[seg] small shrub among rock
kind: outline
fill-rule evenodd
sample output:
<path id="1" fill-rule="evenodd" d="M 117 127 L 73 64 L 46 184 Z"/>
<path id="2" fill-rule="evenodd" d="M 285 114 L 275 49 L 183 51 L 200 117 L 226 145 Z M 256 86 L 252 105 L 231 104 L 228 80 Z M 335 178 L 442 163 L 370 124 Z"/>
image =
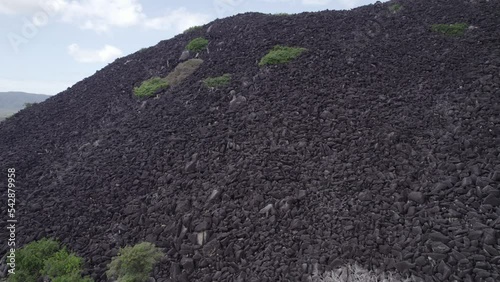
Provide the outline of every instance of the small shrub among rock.
<path id="1" fill-rule="evenodd" d="M 431 29 L 433 32 L 437 32 L 445 35 L 452 36 L 462 36 L 465 32 L 469 26 L 468 24 L 464 23 L 456 23 L 454 24 L 436 24 L 432 25 Z"/>
<path id="2" fill-rule="evenodd" d="M 155 77 L 150 79 L 143 82 L 142 83 L 139 87 L 134 87 L 134 92 L 135 96 L 140 97 L 148 97 L 153 95 L 158 91 L 161 89 L 165 89 L 169 86 L 168 82 L 164 79 L 157 77 Z"/>
<path id="3" fill-rule="evenodd" d="M 184 31 L 183 33 L 188 33 L 198 30 L 202 29 L 202 26 L 193 26 L 189 28 Z"/>
<path id="4" fill-rule="evenodd" d="M 186 47 L 187 50 L 195 52 L 199 52 L 206 48 L 206 47 L 208 44 L 208 40 L 202 37 L 198 37 L 190 41 Z"/>
<path id="5" fill-rule="evenodd" d="M 42 270 L 42 274 L 48 276 L 52 281 L 58 277 L 60 279 L 69 277 L 80 273 L 83 264 L 83 260 L 82 258 L 70 253 L 64 248 L 50 257 L 46 259 L 44 263 L 44 267 Z"/>
<path id="6" fill-rule="evenodd" d="M 83 259 L 67 251 L 66 248 L 61 249 L 59 243 L 51 239 L 40 239 L 42 240 L 32 242 L 26 245 L 18 251 L 16 270 L 15 274 L 10 274 L 8 278 L 8 282 L 36 282 L 46 275 L 53 282 L 91 282 L 91 278 L 81 278 Z"/>
<path id="7" fill-rule="evenodd" d="M 402 9 L 402 5 L 398 3 L 396 3 L 389 6 L 389 11 L 393 13 L 396 13 Z"/>
<path id="8" fill-rule="evenodd" d="M 296 58 L 305 51 L 308 49 L 297 47 L 290 47 L 277 45 L 267 54 L 263 57 L 259 63 L 259 66 L 270 65 L 280 64 L 287 63 Z"/>
<path id="9" fill-rule="evenodd" d="M 33 106 L 34 105 L 39 104 L 35 102 L 33 103 L 24 103 L 24 107 L 25 109 Z"/>
<path id="10" fill-rule="evenodd" d="M 142 242 L 132 247 L 128 246 L 120 249 L 118 256 L 114 257 L 108 267 L 106 274 L 110 279 L 115 279 L 119 282 L 143 282 L 147 281 L 155 263 L 157 263 L 164 254 L 151 243 L 147 242 Z"/>
<path id="11" fill-rule="evenodd" d="M 225 86 L 229 84 L 231 79 L 231 75 L 229 74 L 224 74 L 224 75 L 217 77 L 211 77 L 207 78 L 203 81 L 205 86 L 208 87 L 212 88 Z"/>

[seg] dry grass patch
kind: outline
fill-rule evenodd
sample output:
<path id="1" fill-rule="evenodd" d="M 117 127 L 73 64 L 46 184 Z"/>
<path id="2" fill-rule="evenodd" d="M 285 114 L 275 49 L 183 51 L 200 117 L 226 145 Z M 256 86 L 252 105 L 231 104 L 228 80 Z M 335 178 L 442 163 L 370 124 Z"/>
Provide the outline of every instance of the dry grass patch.
<path id="1" fill-rule="evenodd" d="M 180 83 L 185 79 L 194 73 L 200 66 L 203 62 L 203 60 L 199 59 L 191 59 L 184 62 L 180 63 L 179 63 L 173 71 L 169 73 L 165 79 L 171 87 L 179 84 Z"/>
<path id="2" fill-rule="evenodd" d="M 467 23 L 456 23 L 454 24 L 435 24 L 431 26 L 431 30 L 434 32 L 440 33 L 449 36 L 463 36 L 465 32 L 469 26 Z"/>

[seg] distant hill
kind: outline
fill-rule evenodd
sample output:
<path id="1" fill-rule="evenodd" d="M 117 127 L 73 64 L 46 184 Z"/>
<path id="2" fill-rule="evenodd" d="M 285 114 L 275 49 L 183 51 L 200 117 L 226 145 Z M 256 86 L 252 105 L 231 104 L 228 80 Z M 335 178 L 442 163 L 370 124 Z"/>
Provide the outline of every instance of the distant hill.
<path id="1" fill-rule="evenodd" d="M 35 94 L 31 93 L 19 92 L 0 92 L 0 120 L 1 120 L 17 112 L 25 107 L 25 103 L 38 103 L 43 101 L 50 97 L 49 95 Z"/>

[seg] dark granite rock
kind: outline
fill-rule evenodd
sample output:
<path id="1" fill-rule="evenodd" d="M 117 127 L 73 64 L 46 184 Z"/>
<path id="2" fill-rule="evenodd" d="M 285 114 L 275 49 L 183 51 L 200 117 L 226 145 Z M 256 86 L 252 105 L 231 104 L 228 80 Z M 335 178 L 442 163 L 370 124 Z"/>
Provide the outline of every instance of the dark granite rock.
<path id="1" fill-rule="evenodd" d="M 0 165 L 17 168 L 18 215 L 16 244 L 20 246 L 43 237 L 60 238 L 63 244 L 86 259 L 86 271 L 97 281 L 105 281 L 106 265 L 121 247 L 148 240 L 164 250 L 165 256 L 150 275 L 157 281 L 293 281 L 308 280 L 315 269 L 322 273 L 357 261 L 361 266 L 413 274 L 427 281 L 500 281 L 499 192 L 500 171 L 498 137 L 500 133 L 498 34 L 500 3 L 496 1 L 402 1 L 403 9 L 397 13 L 388 12 L 389 2 L 346 11 L 326 11 L 281 17 L 256 13 L 241 14 L 207 24 L 208 29 L 182 34 L 117 60 L 63 92 L 0 123 Z M 196 54 L 204 63 L 182 82 L 142 99 L 134 96 L 132 89 L 153 76 L 167 77 L 180 60 L 189 59 L 185 44 L 202 35 L 210 41 L 207 49 Z M 304 47 L 308 50 L 286 65 L 258 66 L 259 60 L 276 44 Z M 463 36 L 449 37 L 432 30 L 432 23 L 465 22 L 478 27 L 467 30 Z M 231 84 L 222 87 L 206 88 L 203 79 L 231 73 Z M 0 239 L 9 238 L 9 230 L 0 228 Z M 7 254 L 7 244 L 0 244 L 0 258 Z M 7 199 L 7 189 L 0 189 L 1 199 Z M 8 205 L 0 205 L 0 213 L 7 214 Z"/>

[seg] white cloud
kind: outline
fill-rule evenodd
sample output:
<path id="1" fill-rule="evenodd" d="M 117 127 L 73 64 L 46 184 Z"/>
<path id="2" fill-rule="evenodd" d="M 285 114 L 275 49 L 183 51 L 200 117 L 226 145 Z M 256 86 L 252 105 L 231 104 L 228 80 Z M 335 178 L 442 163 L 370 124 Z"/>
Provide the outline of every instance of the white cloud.
<path id="1" fill-rule="evenodd" d="M 99 32 L 106 31 L 111 27 L 128 27 L 137 25 L 146 17 L 142 12 L 142 7 L 137 0 L 82 0 L 78 2 L 76 1 L 69 2 L 62 11 L 61 18 L 65 22 L 78 24 L 83 29 L 90 29 Z"/>
<path id="2" fill-rule="evenodd" d="M 97 62 L 101 63 L 105 62 L 109 62 L 121 56 L 122 56 L 123 52 L 119 49 L 113 46 L 109 45 L 105 45 L 102 49 L 96 50 L 87 49 L 83 49 L 77 44 L 72 44 L 68 46 L 68 53 L 77 61 L 83 63 L 93 63 Z"/>
<path id="3" fill-rule="evenodd" d="M 200 25 L 207 22 L 210 18 L 209 16 L 204 14 L 198 13 L 192 13 L 188 11 L 184 8 L 180 8 L 170 12 L 166 14 L 162 17 L 151 18 L 147 19 L 143 22 L 143 26 L 149 29 L 165 30 L 174 28 L 177 31 L 183 31 L 188 28 L 193 26 Z"/>
<path id="4" fill-rule="evenodd" d="M 149 29 L 174 29 L 177 31 L 181 31 L 191 26 L 205 23 L 211 18 L 209 15 L 200 13 L 193 13 L 184 8 L 180 8 L 172 11 L 160 17 L 149 17 L 143 13 L 143 8 L 139 1 L 141 0 L 0 0 L 0 14 L 20 14 L 29 15 L 32 19 L 33 24 L 40 26 L 46 25 L 51 17 L 56 17 L 67 23 L 76 25 L 82 29 L 91 30 L 99 33 L 109 31 L 112 27 L 125 28 L 135 26 L 142 26 Z"/>
<path id="5" fill-rule="evenodd" d="M 4 0 L 0 2 L 0 13 L 5 14 L 14 14 L 21 13 L 32 12 L 39 8 L 40 8 L 38 1 L 28 0 Z"/>
<path id="6" fill-rule="evenodd" d="M 351 9 L 360 6 L 364 4 L 368 4 L 370 2 L 376 2 L 374 1 L 370 1 L 352 0 L 339 0 L 341 7 L 347 9 Z M 388 0 L 386 0 L 381 1 L 384 2 Z"/>
<path id="7" fill-rule="evenodd" d="M 39 13 L 43 12 L 47 14 L 51 15 L 55 12 L 60 11 L 66 4 L 67 6 L 66 0 L 2 0 L 0 3 L 0 14 L 28 14 Z"/>

